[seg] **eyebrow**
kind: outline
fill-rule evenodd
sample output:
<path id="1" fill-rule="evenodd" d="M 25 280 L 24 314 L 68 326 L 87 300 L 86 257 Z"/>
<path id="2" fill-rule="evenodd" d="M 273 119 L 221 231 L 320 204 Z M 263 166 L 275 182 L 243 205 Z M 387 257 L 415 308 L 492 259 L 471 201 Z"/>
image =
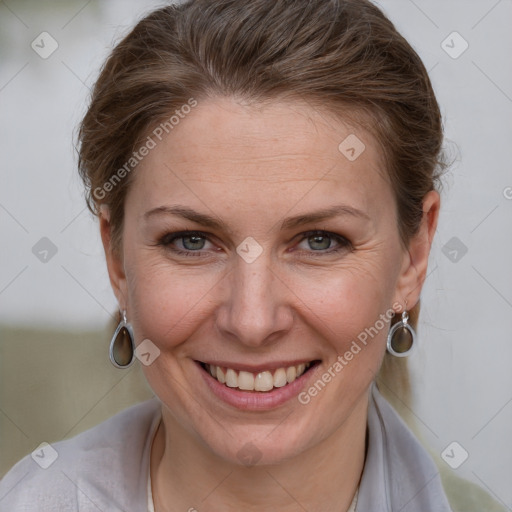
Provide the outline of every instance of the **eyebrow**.
<path id="1" fill-rule="evenodd" d="M 280 226 L 282 230 L 294 228 L 301 225 L 320 221 L 340 216 L 346 215 L 367 220 L 371 220 L 369 216 L 363 211 L 348 205 L 335 205 L 330 207 L 312 212 L 302 214 L 284 219 Z M 175 215 L 203 225 L 212 229 L 221 230 L 231 233 L 231 231 L 224 222 L 212 216 L 198 212 L 184 205 L 176 205 L 172 206 L 163 206 L 157 207 L 146 212 L 143 216 L 146 220 L 153 216 L 162 215 Z"/>

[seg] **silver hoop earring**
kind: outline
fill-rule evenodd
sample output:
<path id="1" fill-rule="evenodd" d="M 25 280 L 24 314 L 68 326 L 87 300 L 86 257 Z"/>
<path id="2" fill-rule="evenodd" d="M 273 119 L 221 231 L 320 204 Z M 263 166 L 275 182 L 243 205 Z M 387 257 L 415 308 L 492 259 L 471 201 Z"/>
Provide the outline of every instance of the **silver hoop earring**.
<path id="1" fill-rule="evenodd" d="M 394 324 L 389 331 L 387 339 L 387 351 L 391 354 L 397 357 L 404 357 L 409 356 L 416 346 L 416 334 L 414 329 L 408 322 L 409 316 L 406 310 L 403 310 L 401 320 Z"/>
<path id="2" fill-rule="evenodd" d="M 112 364 L 116 367 L 122 369 L 130 367 L 135 359 L 134 338 L 132 327 L 127 321 L 126 316 L 126 310 L 121 313 L 123 317 L 116 329 L 111 340 L 109 350 L 109 357 Z"/>

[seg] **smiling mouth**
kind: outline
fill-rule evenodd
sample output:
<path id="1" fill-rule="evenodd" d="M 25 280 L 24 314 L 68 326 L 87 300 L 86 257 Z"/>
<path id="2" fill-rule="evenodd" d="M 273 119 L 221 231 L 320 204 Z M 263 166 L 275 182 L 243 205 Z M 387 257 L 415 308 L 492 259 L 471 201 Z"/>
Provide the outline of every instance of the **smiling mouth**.
<path id="1" fill-rule="evenodd" d="M 284 387 L 291 383 L 309 371 L 321 361 L 315 360 L 307 363 L 302 363 L 294 366 L 284 367 L 273 370 L 269 370 L 257 372 L 251 372 L 223 367 L 198 361 L 203 370 L 210 374 L 213 378 L 222 384 L 230 388 L 235 388 L 243 391 L 264 392 L 269 392 L 275 389 Z"/>

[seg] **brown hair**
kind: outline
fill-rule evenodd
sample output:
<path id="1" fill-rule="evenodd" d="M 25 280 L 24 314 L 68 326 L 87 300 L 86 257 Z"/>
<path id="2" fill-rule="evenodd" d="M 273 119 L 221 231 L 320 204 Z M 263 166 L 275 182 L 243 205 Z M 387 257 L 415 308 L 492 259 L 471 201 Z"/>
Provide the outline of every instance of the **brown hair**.
<path id="1" fill-rule="evenodd" d="M 79 172 L 86 186 L 88 207 L 97 214 L 102 203 L 110 206 L 113 249 L 119 250 L 123 223 L 124 200 L 137 161 L 130 161 L 141 142 L 153 129 L 187 104 L 216 96 L 236 97 L 255 102 L 284 99 L 301 99 L 320 106 L 345 120 L 349 116 L 374 135 L 380 146 L 386 162 L 386 170 L 395 193 L 399 232 L 403 245 L 417 232 L 422 215 L 423 197 L 435 187 L 439 174 L 447 167 L 442 149 L 443 132 L 440 110 L 426 70 L 418 55 L 379 8 L 367 0 L 190 0 L 181 4 L 164 7 L 149 14 L 116 46 L 105 63 L 93 90 L 91 103 L 79 129 Z"/>

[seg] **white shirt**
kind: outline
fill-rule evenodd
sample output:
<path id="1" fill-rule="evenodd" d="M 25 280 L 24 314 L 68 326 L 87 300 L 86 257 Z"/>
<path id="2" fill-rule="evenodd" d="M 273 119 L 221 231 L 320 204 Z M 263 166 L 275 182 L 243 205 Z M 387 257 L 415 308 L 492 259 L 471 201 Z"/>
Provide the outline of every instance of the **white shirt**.
<path id="1" fill-rule="evenodd" d="M 155 398 L 133 406 L 92 428 L 70 439 L 51 444 L 58 456 L 46 470 L 39 466 L 41 459 L 28 455 L 19 461 L 0 481 L 0 512 L 99 512 L 147 512 L 152 505 L 150 481 L 148 487 L 150 452 L 152 441 L 161 418 L 161 403 Z M 368 412 L 368 450 L 356 500 L 355 512 L 451 512 L 443 490 L 437 468 L 428 454 L 400 417 L 372 384 Z"/>

